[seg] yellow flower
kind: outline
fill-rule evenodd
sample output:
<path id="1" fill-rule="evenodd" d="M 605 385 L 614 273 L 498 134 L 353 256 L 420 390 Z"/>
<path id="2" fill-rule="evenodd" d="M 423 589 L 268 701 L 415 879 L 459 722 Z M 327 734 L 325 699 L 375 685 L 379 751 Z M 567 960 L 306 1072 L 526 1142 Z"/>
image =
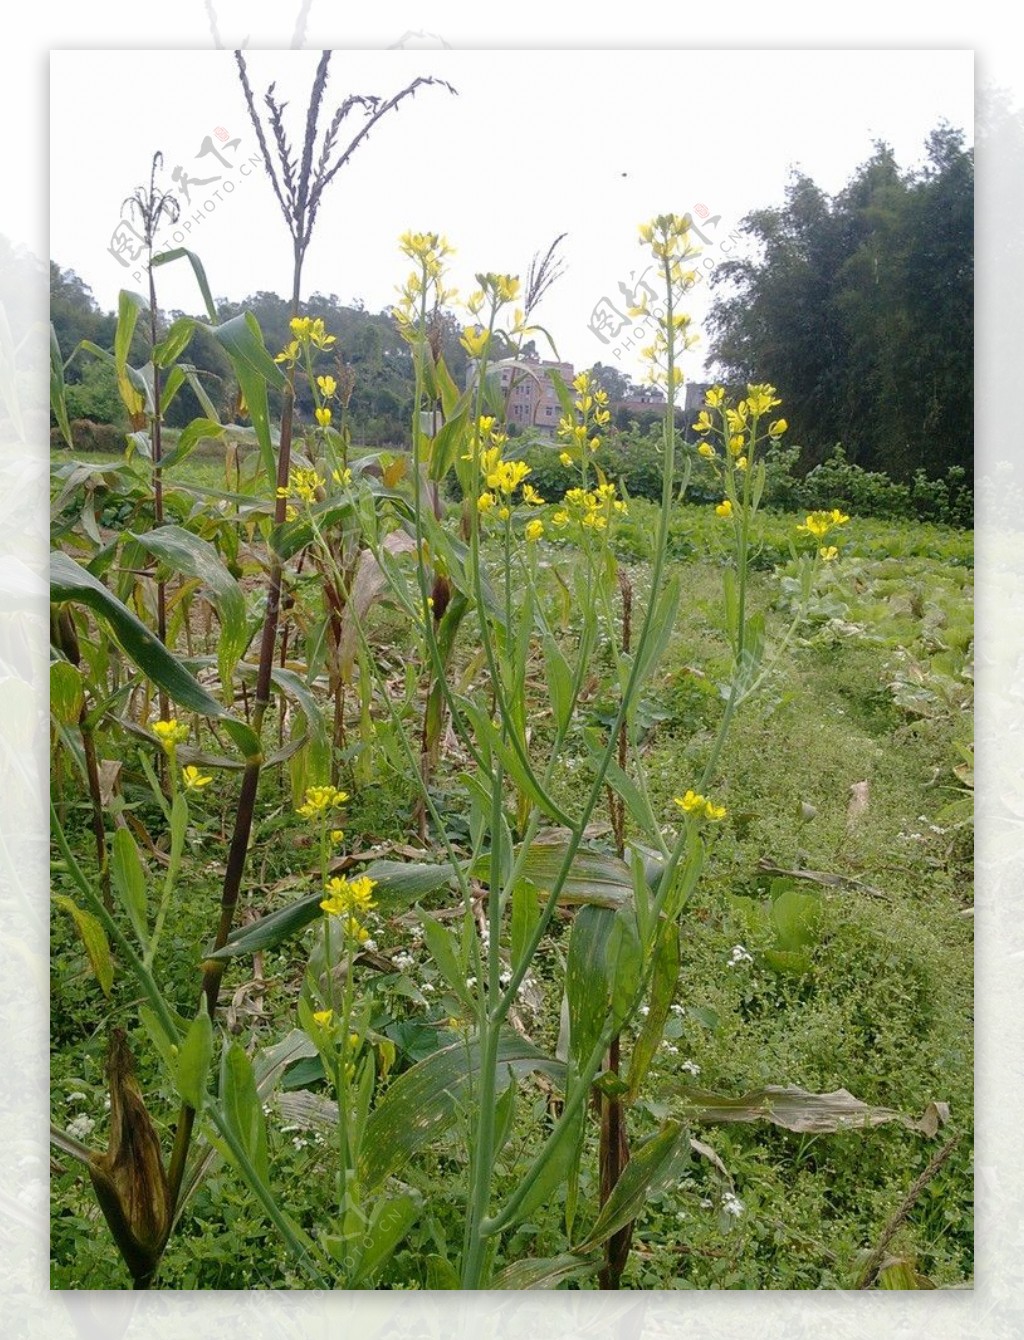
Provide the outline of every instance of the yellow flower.
<path id="1" fill-rule="evenodd" d="M 835 560 L 838 556 L 839 552 L 836 546 L 821 546 L 818 552 L 822 560 L 829 562 Z"/>
<path id="2" fill-rule="evenodd" d="M 280 498 L 295 496 L 305 503 L 311 504 L 317 501 L 318 490 L 326 483 L 314 468 L 292 467 L 289 473 L 289 485 L 285 488 L 278 488 L 276 496 Z"/>
<path id="3" fill-rule="evenodd" d="M 485 492 L 478 496 L 477 503 L 478 510 L 482 515 L 495 506 L 496 500 L 494 494 L 490 492 Z"/>
<path id="4" fill-rule="evenodd" d="M 830 511 L 821 510 L 813 512 L 807 515 L 805 523 L 797 527 L 798 531 L 809 535 L 817 539 L 823 539 L 833 527 L 845 524 L 851 519 L 837 508 Z"/>
<path id="5" fill-rule="evenodd" d="M 706 442 L 702 442 L 698 448 L 698 454 L 705 459 L 716 459 L 716 453 L 712 445 Z"/>
<path id="6" fill-rule="evenodd" d="M 723 387 L 713 387 L 708 390 L 705 395 L 705 402 L 709 407 L 716 408 L 721 406 L 724 399 L 725 392 Z"/>
<path id="7" fill-rule="evenodd" d="M 544 523 L 538 519 L 534 519 L 527 523 L 525 530 L 526 539 L 532 543 L 540 539 L 544 531 Z"/>
<path id="8" fill-rule="evenodd" d="M 731 518 L 733 514 L 733 510 L 731 501 L 727 499 L 716 506 L 715 511 L 717 516 L 726 519 Z"/>
<path id="9" fill-rule="evenodd" d="M 746 425 L 748 409 L 747 401 L 741 401 L 736 409 L 726 408 L 726 419 L 730 433 L 734 434 L 742 432 Z"/>
<path id="10" fill-rule="evenodd" d="M 341 829 L 333 829 L 330 833 L 330 839 L 332 843 L 339 844 L 344 840 L 344 831 Z"/>
<path id="11" fill-rule="evenodd" d="M 316 408 L 315 413 L 315 417 L 318 424 L 322 427 L 330 425 L 332 418 L 332 410 L 325 406 Z"/>
<path id="12" fill-rule="evenodd" d="M 701 434 L 709 432 L 713 426 L 712 421 L 706 410 L 701 410 L 699 415 L 693 426 L 693 430 Z"/>
<path id="13" fill-rule="evenodd" d="M 542 497 L 531 484 L 527 483 L 522 486 L 522 497 L 524 502 L 536 506 L 543 505 L 545 501 Z"/>
<path id="14" fill-rule="evenodd" d="M 311 317 L 292 317 L 289 323 L 289 327 L 296 339 L 300 339 L 308 337 L 312 324 Z"/>
<path id="15" fill-rule="evenodd" d="M 464 330 L 460 342 L 472 358 L 478 359 L 482 357 L 488 346 L 490 337 L 487 330 L 481 327 L 467 326 Z"/>
<path id="16" fill-rule="evenodd" d="M 520 281 L 518 277 L 506 275 L 499 275 L 495 277 L 495 290 L 498 297 L 502 302 L 512 302 L 518 297 L 520 289 Z"/>
<path id="17" fill-rule="evenodd" d="M 198 790 L 212 782 L 213 778 L 211 776 L 201 774 L 198 768 L 192 765 L 188 765 L 183 768 L 182 773 L 182 779 L 187 790 Z"/>
<path id="18" fill-rule="evenodd" d="M 321 1027 L 326 1028 L 330 1026 L 333 1018 L 333 1009 L 325 1009 L 325 1010 L 314 1012 L 313 1017 L 314 1021 Z"/>
<path id="19" fill-rule="evenodd" d="M 159 720 L 153 723 L 152 730 L 167 752 L 171 753 L 177 745 L 183 743 L 188 739 L 189 727 L 173 718 L 168 720 Z"/>
<path id="20" fill-rule="evenodd" d="M 569 515 L 567 511 L 563 510 L 558 510 L 551 516 L 552 524 L 558 527 L 563 527 L 567 525 L 569 520 Z"/>
<path id="21" fill-rule="evenodd" d="M 748 463 L 747 455 L 742 455 L 735 462 L 737 470 L 743 471 L 747 469 Z"/>
<path id="22" fill-rule="evenodd" d="M 332 473 L 332 478 L 335 483 L 342 487 L 348 487 L 352 482 L 353 475 L 351 469 L 346 467 L 344 470 L 334 470 Z"/>
<path id="23" fill-rule="evenodd" d="M 787 431 L 788 425 L 786 418 L 781 418 L 772 422 L 769 426 L 769 437 L 774 438 L 779 437 Z"/>
<path id="24" fill-rule="evenodd" d="M 760 416 L 772 408 L 782 403 L 776 396 L 774 387 L 768 384 L 748 385 L 747 389 L 748 393 L 746 403 L 752 416 Z"/>
<path id="25" fill-rule="evenodd" d="M 711 821 L 719 821 L 725 817 L 727 811 L 724 806 L 716 805 L 703 795 L 688 789 L 682 797 L 675 797 L 674 802 L 687 816 L 707 819 Z"/>
<path id="26" fill-rule="evenodd" d="M 297 813 L 302 817 L 311 819 L 323 816 L 330 810 L 344 804 L 349 798 L 348 794 L 330 785 L 321 785 L 307 788 L 305 793 L 304 804 L 297 808 Z"/>
<path id="27" fill-rule="evenodd" d="M 350 923 L 361 916 L 366 916 L 376 904 L 371 895 L 377 883 L 367 876 L 360 876 L 353 880 L 337 877 L 330 879 L 325 888 L 326 897 L 321 901 L 320 906 L 328 915 L 348 918 Z"/>
<path id="28" fill-rule="evenodd" d="M 559 461 L 564 467 L 569 468 L 573 466 L 574 462 L 572 455 L 567 451 L 562 451 L 559 456 Z"/>
<path id="29" fill-rule="evenodd" d="M 728 448 L 731 454 L 737 456 L 742 453 L 745 443 L 745 437 L 743 433 L 735 433 L 729 439 L 728 444 Z"/>
<path id="30" fill-rule="evenodd" d="M 332 336 L 326 334 L 324 322 L 321 318 L 316 318 L 312 323 L 309 334 L 310 341 L 318 348 L 326 350 L 336 342 L 336 337 Z"/>
<path id="31" fill-rule="evenodd" d="M 337 388 L 337 383 L 333 376 L 327 375 L 316 377 L 317 385 L 322 395 L 327 398 L 331 398 L 335 395 Z"/>

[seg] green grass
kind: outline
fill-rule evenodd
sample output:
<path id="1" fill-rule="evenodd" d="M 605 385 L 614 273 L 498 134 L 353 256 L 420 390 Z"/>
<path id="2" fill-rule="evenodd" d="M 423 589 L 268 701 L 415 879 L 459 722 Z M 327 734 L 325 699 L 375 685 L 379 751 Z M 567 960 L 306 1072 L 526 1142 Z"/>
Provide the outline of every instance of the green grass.
<path id="1" fill-rule="evenodd" d="M 819 1092 L 845 1086 L 858 1098 L 917 1117 L 933 1099 L 950 1103 L 951 1123 L 933 1142 L 900 1126 L 811 1137 L 762 1126 L 695 1127 L 727 1171 L 695 1154 L 679 1181 L 652 1198 L 637 1224 L 626 1286 L 647 1289 L 847 1289 L 917 1175 L 951 1131 L 965 1138 L 906 1218 L 889 1249 L 940 1285 L 963 1284 L 972 1274 L 972 938 L 970 829 L 942 818 L 959 785 L 952 771 L 971 735 L 971 537 L 934 527 L 853 522 L 843 560 L 821 592 L 811 620 L 754 702 L 743 708 L 724 752 L 713 794 L 730 809 L 682 928 L 682 968 L 669 1032 L 632 1128 L 635 1140 L 650 1130 L 680 1084 L 736 1095 L 766 1084 L 795 1084 Z M 694 784 L 710 748 L 729 658 L 720 613 L 721 524 L 706 508 L 682 508 L 673 517 L 673 549 L 685 583 L 679 623 L 640 714 L 655 811 L 672 824 L 672 797 Z M 60 1126 L 82 1112 L 95 1122 L 87 1143 L 102 1149 L 106 1139 L 103 1072 L 108 1021 L 128 1028 L 149 1105 L 168 1147 L 176 1109 L 172 1088 L 141 1025 L 130 980 L 122 973 L 106 1006 L 66 916 L 55 916 L 52 941 L 53 1110 Z M 166 1253 L 159 1282 L 166 1289 L 300 1287 L 278 1241 L 238 1179 L 222 1167 L 205 1182 Z M 374 999 L 374 1026 L 397 1042 L 399 1071 L 438 1044 L 454 1006 L 425 953 L 416 913 L 382 910 L 374 935 L 382 953 L 408 952 L 412 962 L 395 976 L 365 975 L 360 984 Z M 169 917 L 159 965 L 183 1014 L 195 1009 L 196 943 L 206 935 L 217 897 L 235 787 L 230 782 L 195 803 L 182 895 Z M 402 1174 L 425 1197 L 426 1209 L 384 1277 L 385 1288 L 425 1288 L 425 1257 L 460 1247 L 466 1140 L 457 1127 Z M 312 887 L 314 856 L 293 811 L 286 777 L 264 775 L 244 899 L 252 913 L 269 911 Z M 52 1287 L 121 1289 L 127 1282 L 88 1186 L 69 1162 L 53 1177 Z M 224 983 L 225 1023 L 243 1042 L 263 1045 L 292 1027 L 307 938 L 230 969 Z M 765 864 L 844 877 L 841 885 L 797 884 L 817 898 L 819 916 L 806 972 L 786 975 L 773 967 L 749 913 L 771 895 Z M 271 1108 L 271 1160 L 294 1217 L 312 1231 L 333 1200 L 327 1146 L 311 1132 L 285 1129 Z M 413 796 L 407 778 L 376 755 L 372 778 L 353 792 L 344 820 L 351 850 L 410 842 Z M 793 518 L 758 517 L 762 549 L 750 596 L 778 631 L 789 621 L 784 579 Z M 560 921 L 543 949 L 537 974 L 541 1009 L 524 1009 L 524 1023 L 540 1046 L 553 1048 L 568 925 Z M 502 1165 L 507 1189 L 550 1116 L 544 1094 L 525 1084 Z M 556 1253 L 562 1242 L 557 1198 L 501 1244 L 507 1259 Z M 555 771 L 556 798 L 582 793 L 590 774 L 583 739 L 571 736 Z M 379 606 L 373 634 L 380 658 L 400 665 L 405 626 L 394 610 Z M 452 837 L 464 834 L 466 797 L 456 775 L 441 770 L 436 788 Z M 645 582 L 643 508 L 637 503 L 621 546 L 639 596 Z M 129 747 L 122 779 L 123 795 L 158 834 Z M 67 817 L 83 859 L 89 859 L 88 812 L 71 789 Z M 867 782 L 867 808 L 851 815 L 851 786 Z M 222 467 L 193 457 L 187 464 L 193 482 Z M 600 685 L 589 703 L 594 725 L 604 718 Z M 539 668 L 532 689 L 543 707 L 546 689 Z M 595 1193 L 585 1170 L 581 1198 Z"/>

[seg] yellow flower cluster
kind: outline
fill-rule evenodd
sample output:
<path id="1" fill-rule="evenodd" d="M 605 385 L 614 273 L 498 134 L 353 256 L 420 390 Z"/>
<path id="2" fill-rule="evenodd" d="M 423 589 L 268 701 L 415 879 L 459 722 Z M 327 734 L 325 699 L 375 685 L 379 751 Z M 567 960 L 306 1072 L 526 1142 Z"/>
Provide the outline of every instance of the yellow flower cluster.
<path id="1" fill-rule="evenodd" d="M 674 802 L 686 816 L 697 819 L 706 819 L 712 821 L 720 821 L 727 815 L 726 807 L 715 804 L 703 795 L 688 789 L 683 796 L 674 798 Z"/>
<path id="2" fill-rule="evenodd" d="M 325 890 L 326 897 L 320 903 L 321 909 L 328 915 L 341 919 L 345 934 L 362 944 L 370 937 L 362 921 L 376 905 L 371 895 L 377 883 L 366 875 L 352 880 L 336 877 L 328 881 Z"/>
<path id="3" fill-rule="evenodd" d="M 575 415 L 563 415 L 558 424 L 556 436 L 570 448 L 560 453 L 559 459 L 564 466 L 571 467 L 587 449 L 593 453 L 600 447 L 601 438 L 593 429 L 605 427 L 610 420 L 607 392 L 585 371 L 575 377 L 572 384 L 576 394 L 573 400 Z"/>
<path id="4" fill-rule="evenodd" d="M 399 248 L 411 259 L 420 263 L 431 278 L 440 277 L 443 259 L 454 252 L 445 236 L 432 232 L 419 232 L 407 231 L 399 237 Z"/>
<path id="5" fill-rule="evenodd" d="M 301 817 L 309 819 L 320 819 L 331 810 L 344 804 L 349 798 L 347 793 L 330 785 L 320 785 L 306 788 L 304 802 L 296 811 Z"/>
<path id="6" fill-rule="evenodd" d="M 692 221 L 689 215 L 663 214 L 639 226 L 641 241 L 650 247 L 655 257 L 659 259 L 680 258 L 687 258 L 695 253 L 689 242 L 689 233 Z"/>
<path id="7" fill-rule="evenodd" d="M 325 481 L 314 468 L 292 467 L 289 473 L 289 486 L 277 489 L 276 496 L 280 498 L 295 497 L 307 504 L 314 504 L 318 499 L 318 491 L 324 486 Z"/>
<path id="8" fill-rule="evenodd" d="M 189 733 L 189 727 L 173 718 L 168 720 L 159 720 L 153 723 L 152 730 L 162 745 L 166 752 L 171 753 L 175 750 L 176 746 L 187 741 Z"/>
<path id="9" fill-rule="evenodd" d="M 322 351 L 329 349 L 336 343 L 336 336 L 327 335 L 323 318 L 293 317 L 289 324 L 293 338 L 281 353 L 276 356 L 276 362 L 294 365 L 299 359 L 307 348 L 312 347 Z"/>
<path id="10" fill-rule="evenodd" d="M 606 530 L 611 519 L 617 514 L 624 514 L 627 510 L 625 502 L 617 497 L 615 485 L 609 482 L 602 482 L 592 490 L 574 488 L 567 491 L 564 497 L 564 506 L 553 514 L 551 520 L 554 525 L 561 528 L 576 524 L 587 530 L 598 532 Z"/>
<path id="11" fill-rule="evenodd" d="M 479 287 L 469 297 L 466 304 L 472 316 L 477 319 L 487 309 L 489 324 L 485 326 L 479 319 L 464 328 L 460 342 L 473 359 L 482 360 L 489 349 L 494 321 L 501 308 L 516 301 L 520 293 L 520 281 L 518 277 L 505 274 L 488 273 L 475 275 Z M 525 316 L 521 308 L 516 308 L 512 330 L 512 334 L 526 333 Z"/>
<path id="12" fill-rule="evenodd" d="M 830 511 L 821 510 L 813 512 L 807 515 L 805 523 L 797 527 L 798 531 L 809 535 L 817 539 L 823 539 L 833 528 L 846 524 L 851 518 L 837 508 Z"/>
<path id="13" fill-rule="evenodd" d="M 697 447 L 697 455 L 713 464 L 720 478 L 724 470 L 726 477 L 734 470 L 741 473 L 747 471 L 758 447 L 767 439 L 776 441 L 788 428 L 785 418 L 772 421 L 766 432 L 759 432 L 759 420 L 770 410 L 781 403 L 770 384 L 747 384 L 747 395 L 734 406 L 725 405 L 725 388 L 718 385 L 705 392 L 705 404 L 692 426 L 695 432 L 705 438 Z M 716 507 L 716 513 L 725 519 L 732 516 L 733 506 L 728 498 Z M 706 438 L 710 433 L 720 439 L 721 451 Z"/>
<path id="14" fill-rule="evenodd" d="M 403 287 L 399 289 L 400 300 L 391 311 L 404 338 L 412 342 L 418 338 L 417 324 L 422 311 L 441 306 L 456 296 L 456 290 L 443 287 L 442 282 L 445 259 L 453 250 L 444 236 L 431 232 L 424 233 L 408 231 L 399 238 L 399 245 L 404 254 L 417 263 L 418 269 L 409 275 Z"/>

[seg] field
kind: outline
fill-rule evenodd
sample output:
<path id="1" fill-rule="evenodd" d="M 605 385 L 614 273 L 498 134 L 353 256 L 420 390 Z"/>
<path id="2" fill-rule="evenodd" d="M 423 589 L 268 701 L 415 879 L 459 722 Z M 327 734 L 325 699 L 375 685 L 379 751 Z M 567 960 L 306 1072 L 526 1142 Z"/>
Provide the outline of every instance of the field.
<path id="1" fill-rule="evenodd" d="M 739 534 L 711 508 L 672 503 L 655 604 L 678 583 L 670 621 L 649 634 L 660 643 L 645 680 L 628 703 L 627 779 L 605 760 L 608 788 L 587 808 L 606 741 L 615 742 L 631 619 L 634 652 L 650 592 L 661 508 L 638 499 L 600 537 L 563 536 L 546 509 L 543 535 L 512 555 L 510 531 L 479 536 L 479 565 L 507 616 L 493 639 L 511 733 L 500 743 L 486 725 L 497 701 L 472 609 L 447 651 L 443 673 L 474 732 L 468 743 L 446 717 L 436 735 L 424 800 L 415 765 L 433 685 L 430 638 L 409 612 L 418 597 L 411 558 L 396 549 L 392 568 L 363 501 L 361 541 L 349 529 L 345 563 L 372 544 L 388 580 L 364 604 L 340 680 L 329 652 L 331 570 L 292 551 L 280 679 L 262 725 L 267 753 L 281 753 L 260 775 L 235 924 L 244 928 L 319 891 L 325 875 L 380 874 L 359 931 L 331 967 L 330 916 L 310 918 L 294 934 L 227 958 L 201 1088 L 169 1044 L 111 926 L 130 933 L 136 857 L 147 966 L 172 1017 L 181 1053 L 192 1044 L 197 997 L 238 808 L 241 765 L 218 766 L 230 749 L 216 718 L 178 711 L 190 725 L 178 759 L 151 736 L 159 685 L 125 668 L 118 640 L 77 613 L 86 704 L 112 704 L 90 726 L 104 773 L 107 838 L 130 832 L 114 853 L 108 904 L 111 980 L 102 991 L 103 955 L 66 903 L 83 897 L 75 866 L 93 890 L 101 922 L 94 806 L 87 783 L 76 698 L 54 728 L 54 805 L 68 845 L 55 854 L 51 983 L 53 1121 L 72 1137 L 56 1149 L 52 1223 L 52 1287 L 123 1289 L 130 1283 L 87 1178 L 72 1150 L 106 1148 L 111 1120 L 106 1070 L 112 1028 L 124 1029 L 154 1132 L 163 1151 L 173 1147 L 184 1101 L 199 1113 L 191 1172 L 201 1169 L 159 1262 L 158 1286 L 171 1289 L 306 1288 L 296 1240 L 315 1243 L 321 1278 L 340 1271 L 335 1288 L 516 1287 L 533 1265 L 561 1287 L 587 1288 L 631 1223 L 617 1286 L 630 1289 L 963 1288 L 972 1278 L 972 535 L 911 523 L 852 518 L 842 526 L 842 555 L 816 565 L 792 538 L 808 518 L 758 510 Z M 565 851 L 567 831 L 551 812 L 582 819 L 577 863 L 590 852 L 595 886 L 624 879 L 630 908 L 644 863 L 667 859 L 678 838 L 701 848 L 679 909 L 677 958 L 656 938 L 639 943 L 673 972 L 645 978 L 616 1030 L 615 1063 L 588 1082 L 576 1152 L 501 1232 L 466 1234 L 467 1208 L 483 1195 L 480 1146 L 489 1150 L 485 1203 L 514 1199 L 572 1097 L 577 936 L 601 911 L 590 896 L 560 900 L 522 958 L 536 921 L 519 889 L 548 891 L 535 870 L 493 917 L 488 859 L 507 862 L 529 840 Z M 435 1095 L 441 1118 L 380 1181 L 401 1229 L 363 1232 L 381 1253 L 353 1267 L 344 1245 L 357 1234 L 339 1209 L 338 1163 L 367 1182 L 403 1079 L 440 1056 L 486 1046 L 486 993 L 476 977 L 525 967 L 508 1023 L 520 1045 L 536 1048 L 545 1064 L 495 1071 L 494 1121 L 481 1131 L 475 1082 L 451 1076 Z M 180 526 L 213 538 L 245 599 L 243 644 L 230 709 L 251 721 L 267 525 L 214 516 L 224 465 L 191 457 L 167 503 Z M 56 534 L 82 557 L 90 546 L 86 513 L 117 556 L 105 575 L 148 618 L 154 571 L 134 586 L 122 578 L 140 555 L 124 545 L 145 510 L 127 470 L 68 495 Z M 217 693 L 225 606 L 210 604 L 208 583 L 167 569 L 169 647 Z M 607 1114 L 625 1108 L 637 1178 L 614 1235 L 586 1238 L 607 1200 Z M 299 1033 L 311 1040 L 235 1128 L 230 1069 Z M 745 617 L 764 647 L 755 687 L 734 710 L 735 619 L 722 581 L 741 570 Z M 336 1043 L 350 1076 L 311 1023 L 315 994 L 333 970 L 350 1037 Z M 345 831 L 327 853 L 322 832 L 300 810 L 308 786 L 329 781 L 348 794 L 335 820 Z M 721 816 L 695 826 L 678 799 L 710 768 Z M 339 1151 L 339 1103 L 361 1108 L 362 1153 Z M 563 717 L 552 668 L 580 657 L 571 713 Z M 429 865 L 467 863 L 467 889 L 410 873 Z M 169 792 L 168 773 L 192 761 L 216 780 Z M 332 748 L 321 773 L 306 740 L 318 711 Z M 868 1108 L 835 1109 L 810 1096 L 846 1090 Z M 657 1171 L 642 1162 L 668 1131 L 675 1143 Z M 614 1014 L 623 956 L 607 958 Z M 631 1057 L 650 1052 L 621 1107 Z M 494 778 L 476 776 L 473 749 L 492 761 Z M 263 1177 L 241 1173 L 240 1139 Z M 171 794 L 188 798 L 175 836 Z M 544 804 L 531 799 L 529 777 L 542 778 Z M 529 753 L 528 777 L 508 740 Z"/>

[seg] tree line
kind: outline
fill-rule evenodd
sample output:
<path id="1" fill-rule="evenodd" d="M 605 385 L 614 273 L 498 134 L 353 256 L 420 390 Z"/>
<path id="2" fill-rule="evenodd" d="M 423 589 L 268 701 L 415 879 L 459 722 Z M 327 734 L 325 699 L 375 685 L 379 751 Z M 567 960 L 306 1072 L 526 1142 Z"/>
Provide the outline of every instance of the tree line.
<path id="1" fill-rule="evenodd" d="M 719 264 L 711 279 L 718 292 L 710 317 L 711 356 L 727 380 L 769 381 L 780 390 L 790 428 L 789 439 L 803 446 L 802 466 L 814 467 L 840 442 L 849 462 L 906 482 L 921 468 L 933 479 L 957 465 L 973 478 L 973 150 L 966 148 L 964 133 L 943 123 L 928 136 L 924 165 L 901 170 L 890 147 L 881 141 L 840 192 L 830 198 L 806 173 L 793 171 L 782 206 L 753 210 L 740 225 L 756 247 L 753 255 Z"/>

